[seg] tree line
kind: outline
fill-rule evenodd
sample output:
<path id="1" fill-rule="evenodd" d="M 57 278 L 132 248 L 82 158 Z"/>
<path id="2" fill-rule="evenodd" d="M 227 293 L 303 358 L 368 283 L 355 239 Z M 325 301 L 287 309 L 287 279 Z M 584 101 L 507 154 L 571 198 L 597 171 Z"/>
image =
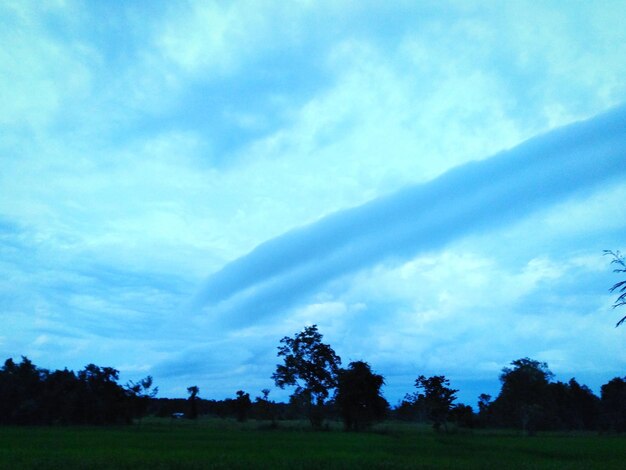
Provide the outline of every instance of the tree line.
<path id="1" fill-rule="evenodd" d="M 437 431 L 448 431 L 449 426 L 517 428 L 528 434 L 541 430 L 588 430 L 626 432 L 626 377 L 617 377 L 602 385 L 600 397 L 573 378 L 566 383 L 555 380 L 546 363 L 524 358 L 514 361 L 500 373 L 501 390 L 495 398 L 485 394 L 479 396 L 477 412 L 465 404 L 457 403 L 457 392 L 444 375 L 418 376 L 415 381 L 415 390 L 408 393 L 395 407 L 391 407 L 382 394 L 383 376 L 374 372 L 365 361 L 353 361 L 345 368 L 341 368 L 341 358 L 325 343 L 315 324 L 304 328 L 292 338 L 286 337 L 281 340 L 278 355 L 282 360 L 272 377 L 278 387 L 294 387 L 288 403 L 277 403 L 269 398 L 270 390 L 265 388 L 254 400 L 246 391 L 238 390 L 233 397 L 222 400 L 201 399 L 198 386 L 188 386 L 188 399 L 155 398 L 158 390 L 149 376 L 137 382 L 119 383 L 119 372 L 111 367 L 101 367 L 91 364 L 76 373 L 67 369 L 54 371 L 38 368 L 25 356 L 18 363 L 8 358 L 0 370 L 0 424 L 32 425 L 37 424 L 86 424 L 95 425 L 128 424 L 148 414 L 164 417 L 177 416 L 194 419 L 201 415 L 236 418 L 239 422 L 253 419 L 267 421 L 271 427 L 283 420 L 308 419 L 313 427 L 319 429 L 329 420 L 342 420 L 346 430 L 359 431 L 386 419 L 428 423 Z"/>
<path id="2" fill-rule="evenodd" d="M 353 361 L 345 368 L 341 368 L 341 359 L 323 339 L 315 324 L 290 337 L 281 338 L 277 356 L 282 360 L 271 377 L 278 388 L 294 387 L 288 404 L 271 402 L 267 388 L 253 402 L 246 391 L 238 390 L 235 398 L 220 401 L 200 399 L 198 386 L 187 387 L 188 399 L 156 399 L 158 388 L 154 386 L 152 376 L 122 385 L 118 383 L 119 373 L 116 369 L 90 364 L 77 373 L 67 369 L 52 371 L 36 367 L 26 356 L 17 364 L 9 357 L 0 370 L 0 424 L 110 424 L 129 423 L 149 413 L 161 416 L 183 416 L 194 419 L 200 414 L 235 417 L 241 422 L 251 417 L 270 421 L 274 426 L 277 420 L 306 417 L 314 428 L 322 427 L 325 420 L 341 418 L 347 430 L 359 431 L 389 417 L 399 419 L 432 423 L 433 429 L 447 431 L 449 423 L 469 427 L 481 426 L 518 428 L 529 434 L 542 430 L 600 430 L 626 432 L 626 377 L 617 377 L 602 385 L 600 397 L 573 378 L 566 383 L 556 381 L 547 364 L 527 358 L 512 361 L 500 374 L 501 390 L 495 399 L 486 394 L 480 395 L 477 414 L 470 406 L 456 403 L 458 390 L 452 388 L 444 375 L 418 376 L 415 381 L 416 391 L 407 394 L 393 410 L 381 392 L 385 377 L 375 373 L 366 361 Z M 626 280 L 612 285 L 610 291 L 619 293 L 613 308 L 626 305 Z M 626 263 L 619 252 L 604 251 L 613 257 L 616 273 L 626 273 Z M 624 316 L 616 326 L 626 321 Z"/>
<path id="3" fill-rule="evenodd" d="M 150 375 L 136 383 L 131 381 L 124 385 L 119 384 L 119 371 L 110 367 L 99 367 L 91 363 L 77 373 L 67 369 L 52 371 L 36 367 L 28 358 L 22 357 L 20 362 L 16 363 L 9 357 L 0 370 L 0 424 L 32 425 L 37 424 L 88 424 L 92 425 L 127 424 L 144 415 L 150 404 L 150 400 L 156 396 L 158 388 L 154 387 Z"/>
<path id="4" fill-rule="evenodd" d="M 626 432 L 626 378 L 616 377 L 601 387 L 601 396 L 597 397 L 589 387 L 580 384 L 573 378 L 567 383 L 556 381 L 546 363 L 526 358 L 515 360 L 500 373 L 501 390 L 495 399 L 486 394 L 480 394 L 477 413 L 468 405 L 456 403 L 458 390 L 451 387 L 450 382 L 444 375 L 418 376 L 415 381 L 416 392 L 407 393 L 398 406 L 392 410 L 380 393 L 385 378 L 374 373 L 365 361 L 351 362 L 345 370 L 341 368 L 341 359 L 328 344 L 324 344 L 316 325 L 305 328 L 292 338 L 282 338 L 278 354 L 283 360 L 272 377 L 278 387 L 292 386 L 296 388 L 290 400 L 304 401 L 308 419 L 314 427 L 320 427 L 327 412 L 334 412 L 340 416 L 348 430 L 359 430 L 387 417 L 410 421 L 429 422 L 436 431 L 447 430 L 450 422 L 463 427 L 492 427 L 517 428 L 528 434 L 541 430 L 596 430 Z"/>

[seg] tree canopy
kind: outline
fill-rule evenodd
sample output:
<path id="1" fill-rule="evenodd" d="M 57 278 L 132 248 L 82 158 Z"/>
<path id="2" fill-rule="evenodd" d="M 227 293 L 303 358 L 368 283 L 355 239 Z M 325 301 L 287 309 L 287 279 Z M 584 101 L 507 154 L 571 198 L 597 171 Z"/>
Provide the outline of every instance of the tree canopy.
<path id="1" fill-rule="evenodd" d="M 278 387 L 293 386 L 297 387 L 294 394 L 309 404 L 309 418 L 313 426 L 321 426 L 322 418 L 322 406 L 332 390 L 337 386 L 337 377 L 341 359 L 329 345 L 322 342 L 323 336 L 319 332 L 316 324 L 306 327 L 292 338 L 286 336 L 280 340 L 281 346 L 278 347 L 278 357 L 283 359 L 283 364 L 277 365 L 276 370 L 272 377 Z"/>
<path id="2" fill-rule="evenodd" d="M 443 424 L 447 431 L 447 420 L 453 403 L 456 399 L 456 394 L 457 390 L 449 387 L 450 383 L 448 379 L 444 376 L 434 376 L 427 378 L 422 374 L 415 380 L 415 385 L 418 390 L 416 397 L 417 401 L 422 401 L 429 418 L 432 422 L 435 430 L 439 430 Z"/>
<path id="3" fill-rule="evenodd" d="M 375 422 L 383 419 L 388 408 L 388 404 L 381 394 L 381 388 L 384 383 L 383 375 L 373 373 L 369 365 L 361 360 L 350 363 L 346 369 L 340 369 L 338 373 L 338 383 L 335 401 L 338 407 L 346 429 L 358 431 L 363 429 Z"/>
<path id="4" fill-rule="evenodd" d="M 99 367 L 92 363 L 77 373 L 65 369 L 51 372 L 37 367 L 26 357 L 22 357 L 19 364 L 9 357 L 0 370 L 0 424 L 106 424 L 129 423 L 135 418 L 140 418 L 147 410 L 147 400 L 156 396 L 156 388 L 152 389 L 152 377 L 147 377 L 137 383 L 131 382 L 124 387 L 118 383 L 119 373 L 116 369 L 109 367 Z"/>
<path id="5" fill-rule="evenodd" d="M 619 294 L 613 305 L 613 308 L 626 305 L 626 280 L 615 283 L 610 289 L 610 293 L 617 291 Z M 626 273 L 626 262 L 619 251 L 614 252 L 609 250 L 605 250 L 605 254 L 609 254 L 613 256 L 611 263 L 618 266 L 614 269 L 614 273 Z M 626 315 L 617 322 L 616 326 L 619 326 L 626 321 Z"/>

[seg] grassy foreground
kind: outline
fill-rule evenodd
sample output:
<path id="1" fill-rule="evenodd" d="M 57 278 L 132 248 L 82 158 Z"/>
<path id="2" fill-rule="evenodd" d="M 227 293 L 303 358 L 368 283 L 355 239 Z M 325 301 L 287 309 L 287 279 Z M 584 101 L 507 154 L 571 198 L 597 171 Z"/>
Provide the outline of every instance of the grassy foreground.
<path id="1" fill-rule="evenodd" d="M 138 426 L 109 428 L 59 427 L 0 427 L 0 468 L 20 469 L 123 468 L 141 469 L 192 468 L 287 468 L 291 469 L 324 468 L 373 468 L 524 469 L 622 469 L 626 460 L 626 436 L 568 435 L 540 435 L 530 439 L 513 434 L 479 432 L 437 436 L 427 428 L 388 423 L 369 433 L 346 433 L 336 429 L 325 432 L 313 432 L 303 425 L 283 425 L 276 430 L 255 422 L 240 425 L 227 420 L 202 420 L 197 423 L 163 420 L 150 420 Z"/>

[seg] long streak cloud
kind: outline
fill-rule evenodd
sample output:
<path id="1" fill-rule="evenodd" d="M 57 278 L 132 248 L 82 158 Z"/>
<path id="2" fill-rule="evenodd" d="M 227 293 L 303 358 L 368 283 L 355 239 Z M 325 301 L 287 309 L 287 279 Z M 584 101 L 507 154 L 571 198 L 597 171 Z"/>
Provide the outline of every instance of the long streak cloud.
<path id="1" fill-rule="evenodd" d="M 210 276 L 195 299 L 195 307 L 205 309 L 219 321 L 234 325 L 241 325 L 276 313 L 315 292 L 326 282 L 389 259 L 409 259 L 422 252 L 439 248 L 462 236 L 516 221 L 539 209 L 620 178 L 626 174 L 626 105 L 588 120 L 568 125 L 527 141 L 512 149 L 500 153 L 488 159 L 459 166 L 429 182 L 408 187 L 360 206 L 333 213 L 314 223 L 291 231 L 261 244 L 247 254 L 229 263 Z"/>

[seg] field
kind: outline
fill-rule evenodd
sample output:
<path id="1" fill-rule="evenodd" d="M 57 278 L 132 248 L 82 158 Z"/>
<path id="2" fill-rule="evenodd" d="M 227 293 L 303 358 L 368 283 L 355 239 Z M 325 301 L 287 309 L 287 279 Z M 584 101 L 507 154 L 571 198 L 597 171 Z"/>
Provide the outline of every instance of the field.
<path id="1" fill-rule="evenodd" d="M 249 422 L 241 425 L 232 421 L 215 419 L 194 422 L 152 419 L 130 427 L 99 428 L 89 427 L 0 427 L 0 468 L 14 469 L 27 468 L 37 469 L 106 468 L 150 469 L 251 468 L 319 469 L 326 468 L 379 468 L 514 469 L 518 468 L 563 469 L 622 469 L 626 460 L 626 436 L 614 436 L 551 434 L 523 437 L 513 432 L 461 432 L 449 435 L 436 435 L 428 428 L 398 424 L 384 424 L 367 433 L 345 433 L 335 426 L 326 431 L 313 432 L 303 423 L 281 424 L 276 430 L 263 423 Z"/>

